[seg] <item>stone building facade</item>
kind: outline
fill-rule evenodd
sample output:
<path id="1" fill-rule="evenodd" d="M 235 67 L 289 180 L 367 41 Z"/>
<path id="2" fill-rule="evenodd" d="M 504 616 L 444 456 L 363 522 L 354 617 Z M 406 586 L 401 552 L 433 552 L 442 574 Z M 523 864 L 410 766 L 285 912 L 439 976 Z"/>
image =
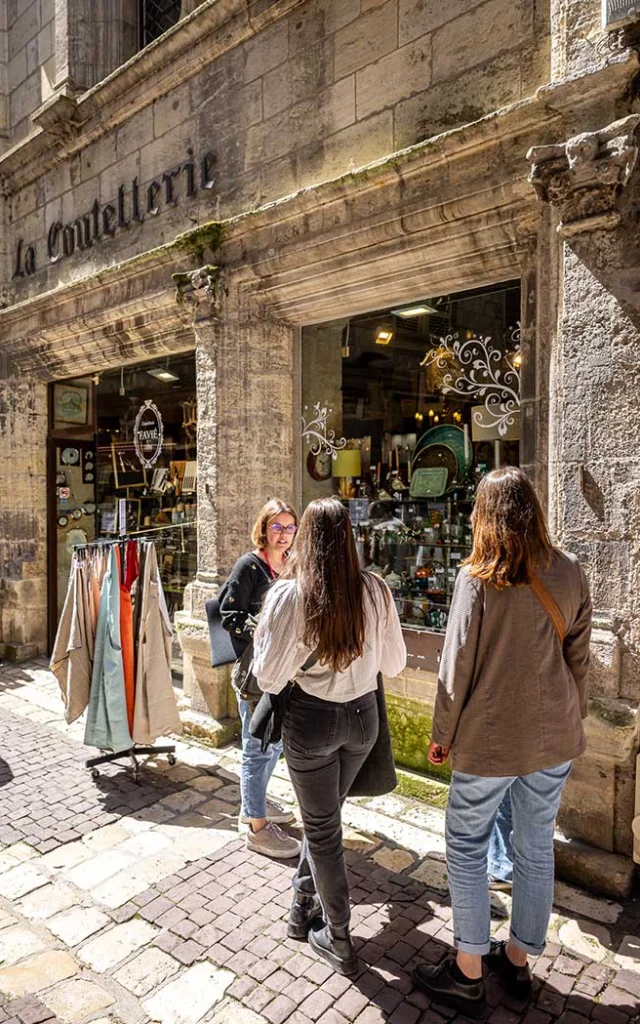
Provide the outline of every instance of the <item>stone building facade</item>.
<path id="1" fill-rule="evenodd" d="M 198 563 L 177 622 L 185 658 L 185 685 L 195 707 L 212 715 L 225 738 L 235 715 L 225 675 L 209 668 L 204 604 L 246 544 L 252 520 L 267 493 L 303 497 L 302 351 L 305 328 L 417 300 L 517 281 L 520 287 L 522 352 L 520 460 L 539 486 L 556 541 L 579 554 L 591 580 L 596 611 L 589 747 L 568 784 L 562 823 L 569 841 L 559 850 L 564 871 L 617 894 L 630 886 L 634 845 L 640 863 L 639 732 L 640 658 L 640 426 L 636 399 L 640 362 L 640 178 L 637 168 L 640 23 L 612 30 L 603 27 L 600 0 L 203 0 L 163 5 L 171 27 L 141 47 L 139 5 L 112 0 L 7 0 L 0 14 L 0 552 L 0 641 L 13 657 L 47 649 L 53 480 L 48 462 L 52 384 L 195 351 L 198 416 Z M 388 687 L 406 718 L 428 720 L 435 690 L 440 635 L 413 653 L 407 672 Z"/>

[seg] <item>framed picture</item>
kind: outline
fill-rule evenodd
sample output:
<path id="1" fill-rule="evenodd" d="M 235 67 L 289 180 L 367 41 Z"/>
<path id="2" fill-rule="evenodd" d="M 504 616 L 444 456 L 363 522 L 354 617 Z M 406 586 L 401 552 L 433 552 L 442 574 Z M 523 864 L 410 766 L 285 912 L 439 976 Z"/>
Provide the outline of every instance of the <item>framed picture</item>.
<path id="1" fill-rule="evenodd" d="M 54 419 L 56 423 L 86 426 L 88 422 L 89 398 L 89 391 L 88 387 L 76 384 L 54 383 Z"/>

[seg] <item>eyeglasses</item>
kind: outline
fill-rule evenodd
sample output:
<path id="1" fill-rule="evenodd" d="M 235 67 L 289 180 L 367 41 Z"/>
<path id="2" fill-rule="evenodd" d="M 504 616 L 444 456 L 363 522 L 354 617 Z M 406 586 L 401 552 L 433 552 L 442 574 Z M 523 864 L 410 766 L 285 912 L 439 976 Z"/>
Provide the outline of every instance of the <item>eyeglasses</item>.
<path id="1" fill-rule="evenodd" d="M 269 526 L 269 529 L 272 530 L 275 534 L 280 535 L 284 533 L 291 535 L 295 535 L 297 528 L 296 524 L 292 524 L 285 526 L 279 523 L 274 523 Z"/>

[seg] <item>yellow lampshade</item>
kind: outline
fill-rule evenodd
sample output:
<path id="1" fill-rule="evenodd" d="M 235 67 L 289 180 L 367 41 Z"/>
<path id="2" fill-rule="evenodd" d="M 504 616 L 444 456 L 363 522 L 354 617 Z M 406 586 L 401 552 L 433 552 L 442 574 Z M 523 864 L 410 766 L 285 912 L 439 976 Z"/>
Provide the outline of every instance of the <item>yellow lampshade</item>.
<path id="1" fill-rule="evenodd" d="M 332 462 L 332 475 L 334 478 L 347 477 L 357 477 L 361 475 L 362 461 L 360 449 L 345 449 L 337 452 L 335 458 Z"/>

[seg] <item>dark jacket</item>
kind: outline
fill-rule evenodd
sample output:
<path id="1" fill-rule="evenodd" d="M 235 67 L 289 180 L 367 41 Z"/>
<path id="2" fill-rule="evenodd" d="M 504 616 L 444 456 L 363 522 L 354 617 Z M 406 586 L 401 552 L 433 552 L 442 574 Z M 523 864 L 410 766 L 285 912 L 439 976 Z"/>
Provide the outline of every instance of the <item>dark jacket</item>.
<path id="1" fill-rule="evenodd" d="M 219 607 L 223 626 L 230 633 L 238 658 L 242 655 L 252 641 L 257 618 L 272 580 L 269 568 L 259 556 L 251 552 L 240 557 L 235 564 L 218 597 Z"/>

